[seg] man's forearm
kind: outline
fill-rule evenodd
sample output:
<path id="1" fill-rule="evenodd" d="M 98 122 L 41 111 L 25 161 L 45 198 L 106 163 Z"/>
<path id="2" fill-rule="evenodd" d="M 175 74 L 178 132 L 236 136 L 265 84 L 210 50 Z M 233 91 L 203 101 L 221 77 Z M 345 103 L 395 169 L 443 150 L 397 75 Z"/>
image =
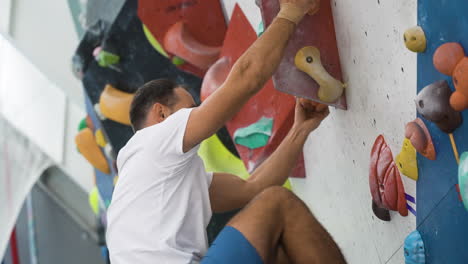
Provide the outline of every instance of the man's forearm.
<path id="1" fill-rule="evenodd" d="M 292 22 L 282 18 L 275 18 L 271 24 L 258 40 L 254 42 L 250 48 L 241 56 L 234 66 L 233 69 L 234 76 L 238 76 L 243 80 L 250 82 L 245 88 L 252 94 L 258 92 L 271 77 L 277 68 L 283 56 L 286 47 L 290 38 L 294 32 L 296 25 Z"/>
<path id="2" fill-rule="evenodd" d="M 188 122 L 186 131 L 191 131 L 185 134 L 183 146 L 184 151 L 191 149 L 202 141 L 215 133 L 238 113 L 251 97 L 260 90 L 271 76 L 278 66 L 280 62 L 289 39 L 294 32 L 295 24 L 283 18 L 276 18 L 265 32 L 237 61 L 232 69 L 225 82 L 198 107 L 192 111 Z"/>
<path id="3" fill-rule="evenodd" d="M 270 186 L 282 186 L 288 178 L 297 161 L 309 133 L 309 132 L 299 127 L 293 127 L 273 154 L 256 169 L 248 180 L 252 184 L 255 186 L 257 193 Z"/>

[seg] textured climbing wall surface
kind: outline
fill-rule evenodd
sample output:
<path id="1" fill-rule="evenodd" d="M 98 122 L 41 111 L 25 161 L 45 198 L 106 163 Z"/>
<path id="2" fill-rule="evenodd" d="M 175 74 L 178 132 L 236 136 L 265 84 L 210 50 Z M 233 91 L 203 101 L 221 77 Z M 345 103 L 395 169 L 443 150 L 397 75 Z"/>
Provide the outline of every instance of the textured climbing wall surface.
<path id="1" fill-rule="evenodd" d="M 441 132 L 434 124 L 426 122 L 434 140 L 438 156 L 437 160 L 433 162 L 423 158 L 418 159 L 422 176 L 418 184 L 418 197 L 421 201 L 418 205 L 418 229 L 425 240 L 427 252 L 428 263 L 448 263 L 452 264 L 467 263 L 468 255 L 464 242 L 468 236 L 468 213 L 459 199 L 455 186 L 458 182 L 457 171 L 457 166 L 447 134 Z M 468 2 L 463 0 L 440 1 L 436 0 L 418 0 L 418 23 L 425 31 L 428 44 L 426 52 L 418 55 L 418 91 L 427 85 L 439 80 L 448 80 L 453 90 L 451 78 L 440 73 L 436 70 L 432 63 L 434 51 L 442 44 L 446 42 L 459 42 L 468 51 L 468 36 L 466 32 L 468 28 L 468 18 L 465 13 L 468 8 Z M 460 154 L 468 149 L 468 141 L 466 137 L 468 129 L 468 114 L 464 111 L 464 124 L 453 133 Z"/>
<path id="2" fill-rule="evenodd" d="M 404 125 L 415 118 L 416 112 L 413 100 L 416 94 L 416 55 L 406 50 L 402 38 L 405 29 L 416 24 L 416 0 L 401 0 L 393 1 L 385 0 L 363 1 L 341 0 L 332 2 L 344 80 L 350 85 L 347 94 L 349 111 L 333 110 L 330 116 L 317 131 L 310 136 L 304 149 L 307 175 L 306 179 L 292 179 L 293 189 L 311 208 L 319 220 L 323 222 L 343 250 L 349 263 L 396 263 L 400 264 L 404 262 L 401 247 L 405 238 L 415 227 L 416 217 L 411 214 L 407 217 L 402 217 L 392 211 L 392 222 L 383 222 L 374 217 L 371 208 L 371 199 L 368 181 L 368 171 L 370 151 L 373 143 L 378 134 L 383 134 L 395 157 L 399 153 L 404 136 Z M 238 2 L 255 29 L 261 19 L 260 12 L 253 1 L 243 1 L 225 0 L 226 13 L 231 14 L 234 2 Z M 403 176 L 406 192 L 414 196 L 416 186 L 415 182 Z"/>

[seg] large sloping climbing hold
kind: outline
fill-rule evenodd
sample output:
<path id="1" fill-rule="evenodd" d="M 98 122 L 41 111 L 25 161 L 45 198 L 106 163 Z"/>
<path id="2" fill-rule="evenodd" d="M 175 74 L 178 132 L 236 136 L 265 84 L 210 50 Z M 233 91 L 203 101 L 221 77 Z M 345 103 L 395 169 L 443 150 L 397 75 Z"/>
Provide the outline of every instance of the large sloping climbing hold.
<path id="1" fill-rule="evenodd" d="M 147 37 L 151 35 L 150 41 L 154 44 L 157 39 L 163 47 L 158 47 L 154 45 L 159 50 L 165 50 L 166 55 L 171 58 L 175 55 L 187 62 L 182 65 L 178 65 L 178 68 L 196 75 L 202 78 L 210 65 L 206 66 L 206 61 L 202 60 L 202 64 L 195 65 L 190 62 L 192 58 L 185 56 L 193 52 L 198 58 L 201 55 L 205 56 L 213 52 L 209 49 L 205 50 L 206 47 L 212 48 L 222 46 L 227 27 L 221 1 L 217 0 L 191 0 L 187 1 L 177 0 L 166 0 L 162 1 L 146 0 L 138 0 L 138 16 L 145 25 L 148 30 L 144 33 Z M 165 38 L 173 37 L 171 31 L 183 29 L 183 31 L 178 31 L 183 35 L 176 36 L 185 46 L 174 46 L 165 44 Z M 175 52 L 173 48 L 182 49 Z M 212 60 L 211 64 L 216 61 L 217 57 Z M 177 54 L 185 54 L 181 57 Z M 179 25 L 184 27 L 178 29 Z M 172 61 L 177 65 L 177 61 Z M 184 34 L 189 33 L 189 35 Z"/>
<path id="2" fill-rule="evenodd" d="M 166 51 L 181 58 L 195 66 L 203 70 L 207 70 L 218 58 L 222 47 L 214 47 L 205 45 L 195 39 L 188 29 L 183 21 L 180 21 L 171 26 L 165 35 L 164 40 L 164 46 Z"/>
<path id="3" fill-rule="evenodd" d="M 423 121 L 419 117 L 417 119 L 407 124 L 405 130 L 405 137 L 410 140 L 411 144 L 416 150 L 420 154 L 431 160 L 436 160 L 436 153 L 432 138 L 429 131 Z"/>
<path id="4" fill-rule="evenodd" d="M 416 155 L 416 150 L 409 139 L 405 138 L 403 142 L 402 148 L 400 152 L 396 157 L 396 163 L 401 173 L 410 178 L 416 181 L 418 180 L 418 171 Z"/>
<path id="5" fill-rule="evenodd" d="M 231 69 L 231 63 L 229 57 L 222 57 L 214 64 L 210 68 L 207 72 L 203 80 L 201 91 L 201 101 L 203 101 L 216 90 L 222 85 L 227 78 Z"/>
<path id="6" fill-rule="evenodd" d="M 419 53 L 423 52 L 426 50 L 427 42 L 425 34 L 423 30 L 420 26 L 415 26 L 406 30 L 404 34 L 404 41 L 407 48 L 411 51 Z"/>
<path id="7" fill-rule="evenodd" d="M 460 190 L 460 194 L 462 198 L 463 203 L 467 211 L 468 209 L 468 152 L 464 152 L 461 156 L 460 161 L 458 172 L 458 182 Z"/>
<path id="8" fill-rule="evenodd" d="M 415 100 L 417 111 L 421 114 L 423 118 L 435 123 L 444 133 L 451 133 L 460 126 L 462 122 L 462 118 L 461 114 L 452 108 L 449 103 L 449 99 L 452 93 L 451 89 L 446 81 L 438 81 L 427 86 L 420 91 Z"/>
<path id="9" fill-rule="evenodd" d="M 406 237 L 404 244 L 404 250 L 405 264 L 425 264 L 426 262 L 424 241 L 423 243 L 422 237 L 419 231 L 415 230 Z"/>
<path id="10" fill-rule="evenodd" d="M 468 57 L 466 57 L 462 46 L 458 43 L 446 43 L 439 47 L 434 54 L 433 61 L 435 66 L 438 71 L 446 75 L 453 77 L 453 82 L 456 90 L 450 98 L 450 104 L 455 111 L 462 111 L 468 108 Z"/>
<path id="11" fill-rule="evenodd" d="M 271 118 L 262 117 L 260 120 L 246 127 L 237 129 L 233 136 L 235 143 L 252 149 L 263 147 L 267 144 L 272 133 L 273 123 L 273 119 Z"/>
<path id="12" fill-rule="evenodd" d="M 392 153 L 389 147 L 386 143 L 383 136 L 379 135 L 376 140 L 371 151 L 371 155 L 369 177 L 369 183 L 373 202 L 377 207 L 389 210 L 398 211 L 403 216 L 408 216 L 408 210 L 406 206 L 406 201 L 404 188 L 399 171 L 394 161 Z M 376 214 L 377 218 L 381 216 Z"/>
<path id="13" fill-rule="evenodd" d="M 332 103 L 338 100 L 342 96 L 345 86 L 344 84 L 330 75 L 325 69 L 322 64 L 320 56 L 320 52 L 318 48 L 312 46 L 308 46 L 303 48 L 298 51 L 295 57 L 295 64 L 297 68 L 306 73 L 318 83 L 319 87 L 317 95 L 320 100 L 327 103 Z"/>
<path id="14" fill-rule="evenodd" d="M 85 128 L 79 132 L 75 138 L 75 142 L 80 153 L 90 162 L 92 166 L 104 173 L 109 174 L 110 170 L 106 159 L 96 142 L 93 132 L 90 128 Z"/>
<path id="15" fill-rule="evenodd" d="M 124 92 L 117 89 L 111 85 L 106 85 L 106 86 L 100 97 L 99 105 L 100 113 L 107 118 L 116 122 L 127 125 L 131 125 L 129 114 L 130 110 L 130 106 L 134 96 L 134 94 Z"/>

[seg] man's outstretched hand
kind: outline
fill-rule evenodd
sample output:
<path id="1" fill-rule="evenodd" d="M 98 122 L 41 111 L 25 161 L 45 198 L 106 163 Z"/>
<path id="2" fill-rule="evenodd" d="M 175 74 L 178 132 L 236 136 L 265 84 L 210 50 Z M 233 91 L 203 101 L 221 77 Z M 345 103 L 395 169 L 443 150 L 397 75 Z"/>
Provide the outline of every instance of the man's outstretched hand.
<path id="1" fill-rule="evenodd" d="M 329 109 L 327 105 L 320 104 L 309 100 L 303 99 L 296 99 L 295 113 L 295 117 L 294 126 L 298 128 L 302 129 L 308 134 L 318 128 L 321 123 L 329 114 Z"/>

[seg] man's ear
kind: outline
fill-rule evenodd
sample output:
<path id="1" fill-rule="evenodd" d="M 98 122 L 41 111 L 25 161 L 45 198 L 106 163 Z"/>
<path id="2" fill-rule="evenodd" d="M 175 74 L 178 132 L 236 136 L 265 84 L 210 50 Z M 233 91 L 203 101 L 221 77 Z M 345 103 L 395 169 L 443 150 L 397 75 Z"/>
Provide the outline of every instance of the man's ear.
<path id="1" fill-rule="evenodd" d="M 169 114 L 166 106 L 163 105 L 159 103 L 155 103 L 153 106 L 153 110 L 154 116 L 157 122 L 159 123 L 163 121 L 167 118 Z"/>

